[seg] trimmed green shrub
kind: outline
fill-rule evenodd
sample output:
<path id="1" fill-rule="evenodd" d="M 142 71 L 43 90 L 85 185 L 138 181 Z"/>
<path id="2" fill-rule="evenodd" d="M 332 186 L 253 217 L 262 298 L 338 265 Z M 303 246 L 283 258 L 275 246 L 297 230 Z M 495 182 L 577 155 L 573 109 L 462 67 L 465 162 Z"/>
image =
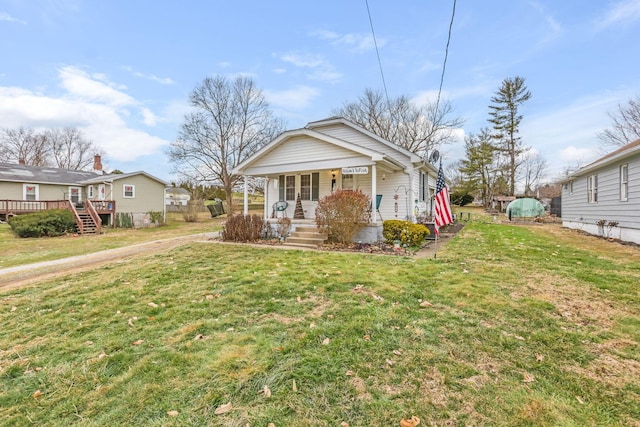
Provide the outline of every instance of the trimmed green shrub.
<path id="1" fill-rule="evenodd" d="M 388 220 L 383 222 L 383 236 L 389 244 L 397 240 L 401 242 L 401 244 L 416 247 L 421 246 L 425 239 L 430 233 L 428 228 L 422 224 L 415 224 L 411 222 L 403 220 Z"/>
<path id="2" fill-rule="evenodd" d="M 76 231 L 76 222 L 72 211 L 61 209 L 56 209 L 16 216 L 12 217 L 9 223 L 12 230 L 17 236 L 25 238 L 28 237 L 53 237 Z"/>
<path id="3" fill-rule="evenodd" d="M 317 226 L 327 231 L 329 241 L 341 243 L 350 243 L 358 232 L 370 221 L 371 215 L 371 201 L 370 197 L 359 190 L 338 190 L 330 194 L 319 200 L 315 212 L 315 218 Z"/>
<path id="4" fill-rule="evenodd" d="M 269 227 L 260 215 L 246 215 L 248 216 L 240 214 L 229 217 L 224 225 L 222 232 L 222 238 L 224 241 L 245 242 L 250 242 L 259 240 L 266 233 L 265 229 Z"/>

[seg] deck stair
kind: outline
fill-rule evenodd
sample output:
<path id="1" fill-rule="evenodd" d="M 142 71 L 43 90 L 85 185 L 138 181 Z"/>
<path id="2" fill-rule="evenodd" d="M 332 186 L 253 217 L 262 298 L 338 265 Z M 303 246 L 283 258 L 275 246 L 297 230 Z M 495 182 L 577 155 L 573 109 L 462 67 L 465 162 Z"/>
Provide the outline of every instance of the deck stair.
<path id="1" fill-rule="evenodd" d="M 295 231 L 291 232 L 289 237 L 286 238 L 285 245 L 310 248 L 317 248 L 326 241 L 328 237 L 325 233 L 321 233 L 317 226 L 313 225 L 307 225 L 303 226 L 297 226 Z"/>
<path id="2" fill-rule="evenodd" d="M 78 211 L 78 216 L 83 226 L 78 225 L 78 229 L 79 233 L 84 235 L 91 234 L 97 234 L 98 230 L 97 225 L 91 216 L 88 212 Z"/>

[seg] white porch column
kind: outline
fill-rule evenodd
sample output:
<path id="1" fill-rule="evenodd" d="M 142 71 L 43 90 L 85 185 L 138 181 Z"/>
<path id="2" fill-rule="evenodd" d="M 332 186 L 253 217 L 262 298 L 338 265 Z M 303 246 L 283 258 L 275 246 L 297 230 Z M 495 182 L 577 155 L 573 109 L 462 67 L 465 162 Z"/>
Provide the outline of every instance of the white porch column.
<path id="1" fill-rule="evenodd" d="M 377 180 L 377 172 L 376 165 L 374 162 L 372 165 L 372 174 L 371 172 L 372 179 L 372 183 L 371 187 L 372 189 L 371 204 L 372 208 L 371 210 L 372 216 L 371 223 L 376 225 L 377 221 L 376 203 L 377 195 L 377 188 L 376 184 Z"/>
<path id="2" fill-rule="evenodd" d="M 264 220 L 268 220 L 269 217 L 268 212 L 268 208 L 269 204 L 268 197 L 269 188 L 270 180 L 268 177 L 265 177 L 264 192 L 264 206 L 263 208 L 264 212 L 263 217 L 264 215 Z"/>
<path id="3" fill-rule="evenodd" d="M 248 216 L 248 179 L 247 175 L 244 175 L 244 208 L 243 212 L 244 216 Z"/>

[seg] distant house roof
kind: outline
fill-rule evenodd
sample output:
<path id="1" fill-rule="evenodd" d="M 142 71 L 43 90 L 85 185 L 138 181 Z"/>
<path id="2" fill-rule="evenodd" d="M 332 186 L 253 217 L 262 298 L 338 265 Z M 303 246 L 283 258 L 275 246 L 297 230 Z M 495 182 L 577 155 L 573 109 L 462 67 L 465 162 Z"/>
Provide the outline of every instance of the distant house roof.
<path id="1" fill-rule="evenodd" d="M 81 171 L 47 167 L 43 167 L 27 165 L 0 163 L 0 181 L 11 182 L 18 182 L 38 184 L 77 185 L 86 185 L 94 183 L 110 182 L 142 174 L 167 186 L 166 182 L 145 172 L 141 171 L 123 174 L 109 174 L 105 175 L 90 171 Z"/>
<path id="2" fill-rule="evenodd" d="M 180 187 L 167 187 L 165 191 L 168 196 L 190 196 L 190 192 L 184 188 Z"/>
<path id="3" fill-rule="evenodd" d="M 46 167 L 40 167 L 28 165 L 0 163 L 0 181 L 11 182 L 20 182 L 48 184 L 56 184 L 69 185 L 78 184 L 85 180 L 104 176 L 95 172 L 89 171 L 80 171 Z"/>

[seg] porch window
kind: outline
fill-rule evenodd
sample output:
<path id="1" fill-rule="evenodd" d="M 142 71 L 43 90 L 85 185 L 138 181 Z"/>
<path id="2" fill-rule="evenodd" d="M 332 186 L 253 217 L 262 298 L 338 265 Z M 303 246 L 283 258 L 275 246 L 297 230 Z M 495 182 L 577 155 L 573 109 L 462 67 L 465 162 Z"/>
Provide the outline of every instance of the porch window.
<path id="1" fill-rule="evenodd" d="M 135 198 L 135 185 L 124 184 L 123 187 L 123 198 Z"/>
<path id="2" fill-rule="evenodd" d="M 342 189 L 345 190 L 353 190 L 354 188 L 354 178 L 353 174 L 343 174 L 342 177 Z"/>
<path id="3" fill-rule="evenodd" d="M 290 201 L 296 200 L 295 199 L 295 176 L 286 176 L 285 179 L 285 200 Z"/>
<path id="4" fill-rule="evenodd" d="M 419 200 L 422 202 L 429 200 L 428 189 L 428 175 L 423 172 L 420 172 L 419 194 Z"/>
<path id="5" fill-rule="evenodd" d="M 315 201 L 319 200 L 319 176 L 320 176 L 319 172 L 316 172 L 311 174 L 311 201 Z"/>
<path id="6" fill-rule="evenodd" d="M 311 198 L 311 175 L 309 174 L 303 174 L 305 175 L 301 175 L 300 188 L 300 194 L 301 200 L 310 200 Z"/>
<path id="7" fill-rule="evenodd" d="M 39 198 L 39 186 L 36 184 L 24 184 L 23 187 L 23 200 L 28 201 L 37 201 Z"/>
<path id="8" fill-rule="evenodd" d="M 589 203 L 597 203 L 598 199 L 598 193 L 597 189 L 598 185 L 598 176 L 596 175 L 590 175 L 588 178 L 587 184 L 588 200 Z"/>
<path id="9" fill-rule="evenodd" d="M 81 188 L 77 187 L 70 187 L 68 188 L 69 194 L 68 200 L 75 204 L 79 203 L 81 200 Z"/>
<path id="10" fill-rule="evenodd" d="M 627 201 L 628 199 L 628 164 L 625 164 L 620 166 L 620 200 L 623 201 Z"/>
<path id="11" fill-rule="evenodd" d="M 93 199 L 94 197 L 94 187 L 93 185 L 89 185 L 88 188 L 88 197 L 89 199 Z"/>

